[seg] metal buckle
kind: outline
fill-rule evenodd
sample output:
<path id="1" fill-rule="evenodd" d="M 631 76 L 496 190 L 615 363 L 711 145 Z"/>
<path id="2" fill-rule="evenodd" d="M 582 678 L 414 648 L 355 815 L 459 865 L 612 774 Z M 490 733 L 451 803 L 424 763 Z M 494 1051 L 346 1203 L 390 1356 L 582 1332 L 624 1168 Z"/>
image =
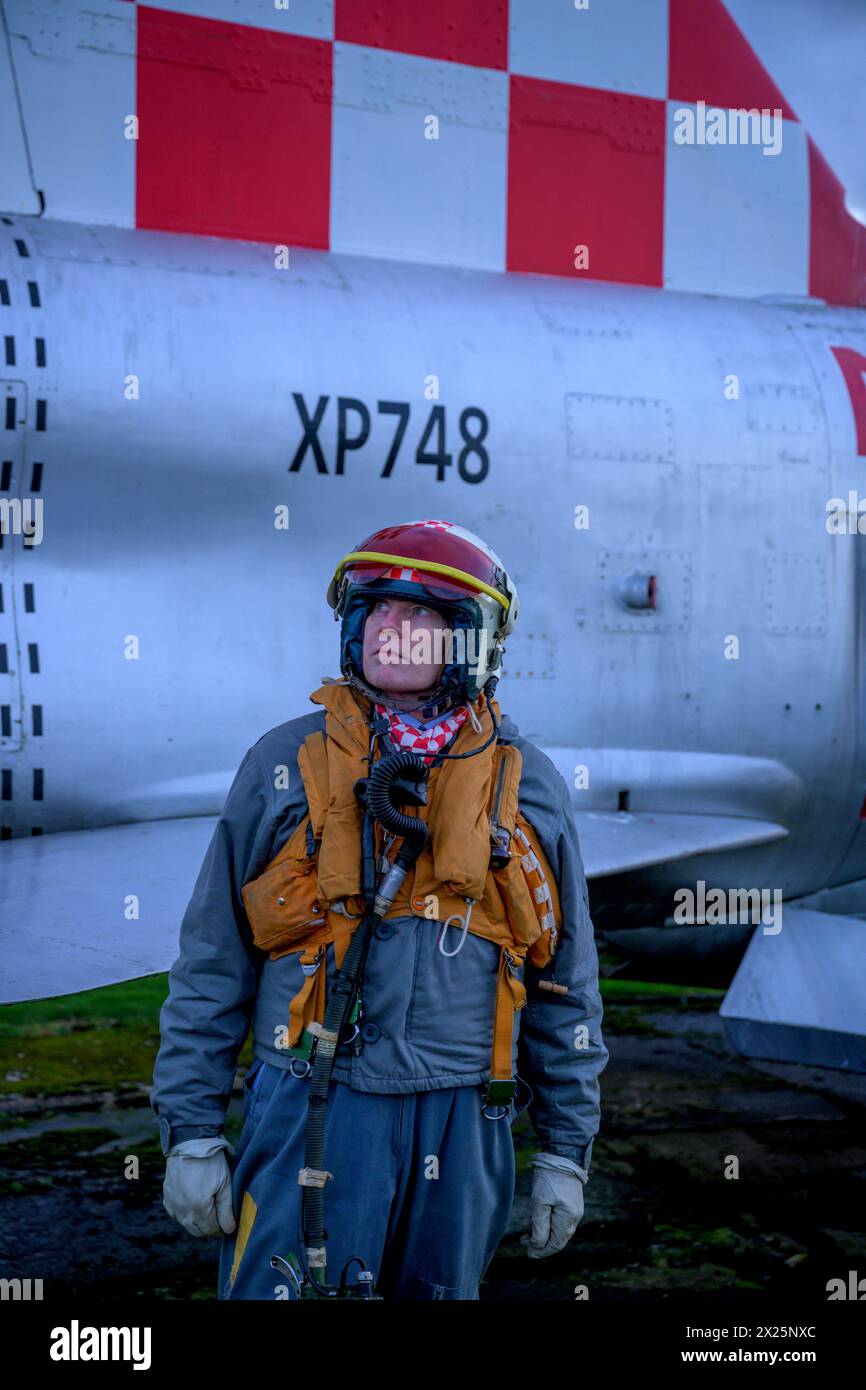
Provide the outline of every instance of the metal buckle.
<path id="1" fill-rule="evenodd" d="M 514 1079 L 506 1080 L 495 1080 L 491 1079 L 488 1083 L 485 1099 L 482 1105 L 482 1114 L 486 1120 L 501 1120 L 507 1116 L 518 1085 Z M 488 1114 L 488 1107 L 501 1110 L 500 1114 Z"/>
<path id="2" fill-rule="evenodd" d="M 320 946 L 314 961 L 309 964 L 305 964 L 301 962 L 302 973 L 307 977 L 314 975 L 320 967 L 323 955 L 323 948 Z"/>
<path id="3" fill-rule="evenodd" d="M 330 905 L 330 910 L 333 912 L 343 916 L 350 920 L 358 920 L 363 914 L 354 914 L 349 912 L 347 908 L 345 899 L 340 899 Z"/>
<path id="4" fill-rule="evenodd" d="M 502 1113 L 496 1114 L 488 1114 L 488 1106 L 493 1103 L 485 1101 L 481 1108 L 481 1112 L 484 1118 L 488 1120 L 501 1120 L 507 1116 L 509 1108 L 508 1106 L 502 1106 L 498 1107 Z"/>
<path id="5" fill-rule="evenodd" d="M 304 1029 L 296 1046 L 290 1049 L 292 1056 L 289 1069 L 293 1075 L 301 1079 L 307 1076 L 312 1068 L 320 1027 L 318 1023 L 313 1022 Z M 296 1070 L 295 1063 L 300 1063 L 304 1070 Z"/>

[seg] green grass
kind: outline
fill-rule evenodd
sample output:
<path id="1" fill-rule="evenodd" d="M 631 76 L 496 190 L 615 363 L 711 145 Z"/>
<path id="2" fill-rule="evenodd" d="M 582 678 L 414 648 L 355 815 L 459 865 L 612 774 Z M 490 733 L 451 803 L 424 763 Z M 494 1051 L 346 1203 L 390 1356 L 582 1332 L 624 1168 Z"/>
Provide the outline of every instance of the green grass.
<path id="1" fill-rule="evenodd" d="M 76 1027 L 92 1027 L 100 1023 L 110 1024 L 124 1020 L 156 1020 L 161 1006 L 168 994 L 168 974 L 156 975 L 98 989 L 48 999 L 8 1005 L 0 1009 L 0 1037 L 26 1037 L 50 1030 L 71 1032 Z"/>
<path id="2" fill-rule="evenodd" d="M 726 991 L 719 988 L 627 980 L 604 978 L 600 980 L 600 992 L 603 998 L 620 999 L 624 1002 L 637 1002 L 642 999 L 655 998 L 707 999 L 712 1000 L 724 998 Z"/>
<path id="3" fill-rule="evenodd" d="M 117 1093 L 150 1084 L 159 1043 L 159 1011 L 168 993 L 168 977 L 165 973 L 98 989 L 45 1000 L 9 1005 L 0 1010 L 0 1095 L 54 1095 L 82 1093 L 101 1088 Z M 251 1044 L 248 1040 L 238 1062 L 242 1067 L 251 1061 Z"/>
<path id="4" fill-rule="evenodd" d="M 0 1095 L 56 1095 L 82 1093 L 102 1088 L 116 1093 L 150 1084 L 159 1043 L 159 1011 L 168 993 L 168 975 L 164 973 L 85 992 L 6 1006 L 0 1009 Z M 610 1005 L 624 1006 L 669 999 L 703 1008 L 724 996 L 724 990 L 631 980 L 601 979 L 600 992 Z M 238 1063 L 242 1067 L 252 1062 L 251 1044 L 248 1039 Z M 629 1030 L 639 1026 L 639 1020 L 629 1018 Z M 617 1021 L 613 1012 L 607 1019 L 612 1029 Z M 651 1020 L 646 1022 L 646 1031 L 653 1031 Z"/>

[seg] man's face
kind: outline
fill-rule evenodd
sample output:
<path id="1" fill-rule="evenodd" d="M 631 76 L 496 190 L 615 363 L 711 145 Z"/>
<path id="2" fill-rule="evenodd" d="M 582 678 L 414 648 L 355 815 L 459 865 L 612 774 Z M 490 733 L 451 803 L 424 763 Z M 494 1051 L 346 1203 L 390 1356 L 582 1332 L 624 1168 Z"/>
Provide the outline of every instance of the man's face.
<path id="1" fill-rule="evenodd" d="M 366 620 L 363 638 L 363 667 L 365 680 L 374 687 L 397 694 L 423 690 L 437 685 L 447 651 L 448 620 L 440 613 L 415 601 L 395 598 L 385 595 L 373 604 Z"/>

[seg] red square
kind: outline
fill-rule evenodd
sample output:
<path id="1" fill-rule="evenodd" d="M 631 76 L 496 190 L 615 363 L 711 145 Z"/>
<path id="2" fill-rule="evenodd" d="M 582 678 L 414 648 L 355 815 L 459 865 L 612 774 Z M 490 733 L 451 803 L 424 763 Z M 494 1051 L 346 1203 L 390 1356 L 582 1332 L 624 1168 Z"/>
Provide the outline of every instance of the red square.
<path id="1" fill-rule="evenodd" d="M 720 0 L 669 0 L 669 97 L 676 101 L 695 104 L 700 100 L 724 108 L 781 110 L 785 118 L 796 119 L 795 114 L 757 57 L 743 34 Z"/>
<path id="2" fill-rule="evenodd" d="M 844 189 L 813 142 L 808 140 L 810 188 L 810 247 L 809 294 L 826 300 L 828 304 L 866 307 L 866 229 L 849 214 L 845 206 Z"/>
<path id="3" fill-rule="evenodd" d="M 665 101 L 511 75 L 510 82 L 510 121 L 508 191 L 507 270 L 551 273 L 576 278 L 662 285 L 663 265 Z M 575 268 L 575 246 L 588 246 L 589 268 Z"/>
<path id="4" fill-rule="evenodd" d="M 508 54 L 508 0 L 439 0 L 434 4 L 422 4 L 420 0 L 335 0 L 335 40 L 494 69 L 506 69 Z"/>
<path id="5" fill-rule="evenodd" d="M 331 129 L 332 45 L 327 42 L 138 6 L 137 109 L 140 124 L 136 172 L 136 223 L 138 227 L 324 248 L 328 247 Z"/>

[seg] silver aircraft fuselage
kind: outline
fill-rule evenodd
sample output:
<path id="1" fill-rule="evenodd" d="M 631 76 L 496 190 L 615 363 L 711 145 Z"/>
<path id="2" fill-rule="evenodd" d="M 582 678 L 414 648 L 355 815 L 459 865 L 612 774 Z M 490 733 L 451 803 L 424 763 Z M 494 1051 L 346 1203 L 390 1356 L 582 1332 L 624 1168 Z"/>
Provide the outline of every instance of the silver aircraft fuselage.
<path id="1" fill-rule="evenodd" d="M 852 396 L 833 348 L 866 354 L 866 313 L 809 302 L 745 301 L 531 275 L 503 275 L 293 249 L 285 269 L 263 245 L 9 217 L 0 226 L 3 338 L 2 497 L 9 520 L 3 540 L 0 687 L 5 838 L 216 814 L 244 750 L 271 726 L 310 710 L 308 694 L 337 667 L 338 631 L 323 597 L 335 563 L 364 536 L 387 522 L 442 515 L 484 535 L 517 580 L 522 609 L 496 696 L 524 734 L 544 747 L 573 786 L 574 811 L 614 825 L 622 816 L 753 818 L 788 832 L 700 861 L 713 882 L 769 884 L 794 897 L 866 876 L 862 546 L 851 496 L 862 479 Z M 616 857 L 587 858 L 597 894 L 669 893 L 690 861 L 686 851 L 665 862 L 650 854 L 624 887 Z M 831 499 L 843 499 L 852 534 L 831 534 L 827 521 Z"/>

